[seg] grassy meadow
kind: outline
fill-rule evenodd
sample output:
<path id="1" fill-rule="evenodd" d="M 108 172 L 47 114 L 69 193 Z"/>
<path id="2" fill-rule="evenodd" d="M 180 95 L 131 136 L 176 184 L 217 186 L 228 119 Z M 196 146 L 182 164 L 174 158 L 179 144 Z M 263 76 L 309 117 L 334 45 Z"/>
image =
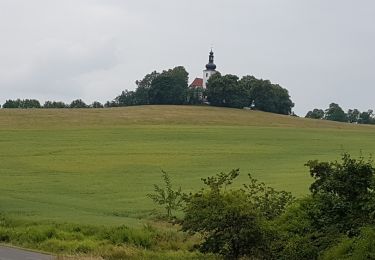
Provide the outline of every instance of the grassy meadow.
<path id="1" fill-rule="evenodd" d="M 200 178 L 240 167 L 242 174 L 237 185 L 246 181 L 246 174 L 250 172 L 258 179 L 276 188 L 290 191 L 298 197 L 306 193 L 311 180 L 304 164 L 309 159 L 333 160 L 338 158 L 341 152 L 348 151 L 357 157 L 361 152 L 367 156 L 375 151 L 375 127 L 297 118 L 260 112 L 210 107 L 180 106 L 142 106 L 125 108 L 99 109 L 0 110 L 0 212 L 16 219 L 43 220 L 82 224 L 114 226 L 123 224 L 133 227 L 139 226 L 152 215 L 155 207 L 145 195 L 153 191 L 153 184 L 161 182 L 161 169 L 167 171 L 176 185 L 181 185 L 184 191 L 198 190 L 202 186 Z"/>

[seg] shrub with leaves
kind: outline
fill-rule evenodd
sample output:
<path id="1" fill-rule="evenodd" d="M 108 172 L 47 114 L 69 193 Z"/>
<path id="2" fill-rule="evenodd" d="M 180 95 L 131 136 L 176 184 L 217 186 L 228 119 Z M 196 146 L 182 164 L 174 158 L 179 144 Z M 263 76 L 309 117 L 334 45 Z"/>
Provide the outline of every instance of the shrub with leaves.
<path id="1" fill-rule="evenodd" d="M 158 204 L 164 206 L 164 207 L 166 211 L 166 215 L 168 219 L 172 218 L 173 216 L 172 214 L 174 210 L 178 210 L 179 209 L 183 206 L 184 196 L 185 196 L 182 191 L 180 186 L 178 190 L 173 190 L 172 184 L 169 176 L 168 173 L 162 170 L 162 176 L 164 183 L 164 187 L 160 187 L 160 186 L 155 184 L 154 187 L 154 193 L 152 194 L 147 194 L 148 197 Z"/>
<path id="2" fill-rule="evenodd" d="M 196 193 L 190 195 L 187 199 L 185 210 L 185 216 L 182 222 L 182 229 L 193 234 L 198 233 L 203 237 L 203 241 L 199 246 L 200 251 L 207 253 L 208 252 L 219 254 L 228 259 L 238 259 L 244 256 L 248 256 L 264 258 L 269 250 L 267 250 L 268 244 L 266 237 L 268 232 L 264 219 L 243 189 L 230 189 L 228 188 L 239 175 L 239 170 L 237 169 L 226 173 L 222 173 L 202 180 L 207 187 Z"/>
<path id="3" fill-rule="evenodd" d="M 250 181 L 248 184 L 244 184 L 244 187 L 249 200 L 255 207 L 266 219 L 270 220 L 282 214 L 285 210 L 288 205 L 291 205 L 294 200 L 294 198 L 290 192 L 282 191 L 277 191 L 273 188 L 265 185 L 265 183 L 258 181 L 249 174 L 248 175 Z"/>

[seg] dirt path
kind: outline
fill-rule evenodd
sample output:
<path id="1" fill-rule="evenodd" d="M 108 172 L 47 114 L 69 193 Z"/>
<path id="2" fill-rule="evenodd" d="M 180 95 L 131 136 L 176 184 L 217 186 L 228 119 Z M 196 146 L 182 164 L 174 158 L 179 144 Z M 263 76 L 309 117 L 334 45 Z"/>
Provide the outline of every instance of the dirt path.
<path id="1" fill-rule="evenodd" d="M 53 260 L 54 258 L 53 256 L 34 252 L 20 249 L 7 247 L 3 246 L 0 246 L 0 260 Z"/>

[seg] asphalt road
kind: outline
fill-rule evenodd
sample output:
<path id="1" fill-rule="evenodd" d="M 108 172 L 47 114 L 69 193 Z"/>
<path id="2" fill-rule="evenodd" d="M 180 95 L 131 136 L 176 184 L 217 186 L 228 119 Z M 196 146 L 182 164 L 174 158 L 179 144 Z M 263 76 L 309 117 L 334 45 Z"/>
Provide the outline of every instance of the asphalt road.
<path id="1" fill-rule="evenodd" d="M 37 253 L 25 250 L 13 248 L 8 247 L 0 246 L 0 260 L 53 260 L 54 258 L 55 257 L 49 255 Z"/>

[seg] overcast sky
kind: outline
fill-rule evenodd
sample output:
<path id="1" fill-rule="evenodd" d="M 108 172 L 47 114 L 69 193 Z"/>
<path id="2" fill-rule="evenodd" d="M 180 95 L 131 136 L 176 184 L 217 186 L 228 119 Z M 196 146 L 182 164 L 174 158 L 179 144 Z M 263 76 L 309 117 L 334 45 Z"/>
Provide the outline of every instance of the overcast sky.
<path id="1" fill-rule="evenodd" d="M 0 0 L 0 102 L 16 98 L 35 98 L 41 100 L 61 100 L 67 102 L 80 97 L 88 103 L 97 100 L 103 102 L 111 100 L 123 90 L 135 88 L 135 81 L 153 70 L 162 70 L 183 64 L 190 74 L 190 80 L 201 75 L 208 58 L 210 46 L 214 46 L 216 67 L 222 74 L 253 75 L 258 78 L 268 79 L 287 88 L 296 105 L 294 110 L 301 116 L 314 107 L 326 108 L 330 102 L 336 102 L 346 109 L 355 107 L 363 110 L 375 107 L 375 0 L 218 0 L 212 1 L 186 0 Z"/>

